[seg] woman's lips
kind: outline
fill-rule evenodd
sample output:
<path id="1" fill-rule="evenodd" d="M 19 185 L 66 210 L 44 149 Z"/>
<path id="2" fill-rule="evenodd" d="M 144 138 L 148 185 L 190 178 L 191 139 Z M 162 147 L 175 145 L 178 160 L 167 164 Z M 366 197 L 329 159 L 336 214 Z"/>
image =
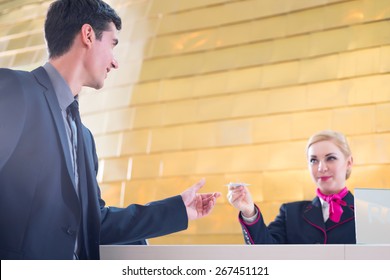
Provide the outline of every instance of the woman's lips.
<path id="1" fill-rule="evenodd" d="M 330 176 L 322 176 L 318 178 L 320 181 L 327 181 L 333 177 Z"/>

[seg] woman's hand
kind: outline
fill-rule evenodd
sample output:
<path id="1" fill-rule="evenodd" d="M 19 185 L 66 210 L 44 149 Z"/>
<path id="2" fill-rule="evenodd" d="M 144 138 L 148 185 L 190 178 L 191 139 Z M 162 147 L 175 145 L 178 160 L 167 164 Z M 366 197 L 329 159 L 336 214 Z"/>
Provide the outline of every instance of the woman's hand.
<path id="1" fill-rule="evenodd" d="M 228 200 L 230 203 L 232 205 L 237 209 L 242 212 L 242 215 L 249 218 L 255 215 L 255 208 L 253 200 L 249 191 L 247 187 L 243 186 L 234 187 L 230 186 L 228 188 L 228 192 L 227 196 Z"/>

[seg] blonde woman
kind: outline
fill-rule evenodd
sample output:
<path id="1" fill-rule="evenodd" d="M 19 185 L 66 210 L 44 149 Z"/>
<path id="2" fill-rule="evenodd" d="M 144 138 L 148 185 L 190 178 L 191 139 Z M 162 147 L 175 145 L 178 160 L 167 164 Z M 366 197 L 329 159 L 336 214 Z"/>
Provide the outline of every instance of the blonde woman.
<path id="1" fill-rule="evenodd" d="M 316 187 L 315 192 L 315 198 L 311 201 L 301 201 L 283 204 L 278 215 L 273 222 L 266 226 L 263 219 L 260 208 L 254 204 L 247 187 L 243 186 L 235 187 L 229 187 L 228 198 L 230 203 L 240 211 L 239 220 L 243 230 L 244 237 L 246 244 L 355 244 L 354 196 L 348 190 L 346 186 L 346 180 L 350 177 L 353 160 L 348 143 L 344 135 L 338 132 L 328 130 L 315 133 L 308 141 L 306 151 L 308 166 L 312 179 Z"/>

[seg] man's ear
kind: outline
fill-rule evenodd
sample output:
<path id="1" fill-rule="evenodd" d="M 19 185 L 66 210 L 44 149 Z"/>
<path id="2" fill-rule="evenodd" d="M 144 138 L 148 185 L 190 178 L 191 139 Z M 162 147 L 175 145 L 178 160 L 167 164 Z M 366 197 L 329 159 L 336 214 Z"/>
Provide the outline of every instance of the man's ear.
<path id="1" fill-rule="evenodd" d="M 87 24 L 84 24 L 81 28 L 81 35 L 82 41 L 86 46 L 90 47 L 94 41 L 95 39 L 95 34 L 93 29 L 91 25 Z"/>

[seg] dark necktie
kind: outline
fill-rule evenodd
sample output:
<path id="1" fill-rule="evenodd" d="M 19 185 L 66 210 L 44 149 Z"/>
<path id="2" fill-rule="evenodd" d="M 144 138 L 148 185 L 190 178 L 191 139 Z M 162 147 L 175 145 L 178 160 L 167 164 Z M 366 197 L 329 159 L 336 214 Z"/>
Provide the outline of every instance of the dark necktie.
<path id="1" fill-rule="evenodd" d="M 76 191 L 79 197 L 83 215 L 82 216 L 81 229 L 86 221 L 83 222 L 85 216 L 84 214 L 87 210 L 87 200 L 86 196 L 87 190 L 87 178 L 85 158 L 84 149 L 84 145 L 82 127 L 79 111 L 78 101 L 74 100 L 67 108 L 67 114 L 74 122 L 70 121 L 70 125 L 72 132 L 72 151 L 76 150 L 76 154 L 74 154 L 74 158 L 75 162 L 74 166 L 75 168 L 75 177 Z M 76 245 L 78 253 L 77 258 L 79 257 L 81 247 L 80 241 L 82 237 L 82 233 L 79 233 L 78 238 L 78 245 Z"/>
<path id="2" fill-rule="evenodd" d="M 81 192 L 80 189 L 87 189 L 86 182 L 86 172 L 84 150 L 84 145 L 82 127 L 79 111 L 78 101 L 74 100 L 68 107 L 67 110 L 68 116 L 70 116 L 75 123 L 70 122 L 72 133 L 72 145 L 74 146 L 71 148 L 76 150 L 76 154 L 74 156 L 76 173 L 75 176 L 76 182 L 76 186 L 78 186 L 78 196 Z"/>

